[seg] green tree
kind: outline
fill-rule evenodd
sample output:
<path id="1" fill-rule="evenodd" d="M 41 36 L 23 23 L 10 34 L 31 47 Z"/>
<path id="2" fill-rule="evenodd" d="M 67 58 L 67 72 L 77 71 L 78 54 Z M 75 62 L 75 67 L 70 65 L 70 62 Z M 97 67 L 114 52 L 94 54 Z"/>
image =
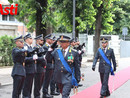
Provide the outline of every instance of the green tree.
<path id="1" fill-rule="evenodd" d="M 113 23 L 114 23 L 113 16 L 113 12 L 115 8 L 113 5 L 113 2 L 117 0 L 76 0 L 76 36 L 78 36 L 78 33 L 83 31 L 87 29 L 85 28 L 88 26 L 91 28 L 95 30 L 95 42 L 94 53 L 96 52 L 99 46 L 100 35 L 102 31 L 107 33 L 112 32 L 113 28 L 112 22 Z M 73 2 L 69 0 L 54 0 L 55 7 L 57 12 L 56 14 L 59 16 L 60 16 L 58 22 L 62 24 L 62 25 L 66 27 L 67 31 L 72 32 L 72 12 Z"/>
<path id="2" fill-rule="evenodd" d="M 93 0 L 94 2 L 94 7 L 96 10 L 96 14 L 95 19 L 96 17 L 95 28 L 95 41 L 94 45 L 95 43 L 94 52 L 94 56 L 95 54 L 98 49 L 100 40 L 100 36 L 101 32 L 105 32 L 107 33 L 112 32 L 113 28 L 112 22 L 113 23 L 114 23 L 113 16 L 114 16 L 113 12 L 115 9 L 115 7 L 113 5 L 114 1 L 118 1 L 116 0 Z"/>
<path id="3" fill-rule="evenodd" d="M 0 38 L 0 66 L 12 66 L 13 65 L 12 56 L 12 50 L 14 46 L 15 48 L 15 44 L 13 42 L 13 38 L 6 35 L 1 37 Z"/>
<path id="4" fill-rule="evenodd" d="M 89 25 L 90 29 L 91 28 L 95 20 L 95 17 L 94 17 L 96 14 L 95 9 L 94 9 L 92 0 L 76 0 L 76 35 L 77 37 L 79 32 L 84 32 L 82 31 L 86 30 L 87 25 Z M 62 29 L 67 32 L 72 32 L 72 28 L 73 16 L 73 0 L 53 0 L 54 8 L 56 9 L 54 13 L 56 16 L 57 24 L 61 24 L 56 27 L 60 28 L 64 28 Z"/>
<path id="5" fill-rule="evenodd" d="M 46 12 L 47 6 L 47 0 L 10 0 L 10 3 L 14 3 L 13 2 L 18 4 L 18 15 L 16 17 L 19 21 L 24 23 L 27 27 L 30 32 L 36 31 L 36 35 L 43 34 L 43 32 L 45 36 L 46 34 L 46 21 L 43 21 L 43 16 Z"/>
<path id="6" fill-rule="evenodd" d="M 121 34 L 122 33 L 122 29 L 123 27 L 127 27 L 129 30 L 130 32 L 130 0 L 121 0 L 117 2 L 116 1 L 114 5 L 117 6 L 116 10 L 114 12 L 115 15 L 114 20 L 115 21 L 113 25 L 113 32 L 111 33 L 116 34 Z"/>

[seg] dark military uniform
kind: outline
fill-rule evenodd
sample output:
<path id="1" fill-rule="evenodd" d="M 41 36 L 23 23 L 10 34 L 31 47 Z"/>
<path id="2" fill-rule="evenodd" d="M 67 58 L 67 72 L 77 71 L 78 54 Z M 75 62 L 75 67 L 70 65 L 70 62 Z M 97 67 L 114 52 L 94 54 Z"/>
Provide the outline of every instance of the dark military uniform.
<path id="1" fill-rule="evenodd" d="M 81 47 L 85 46 L 85 43 L 81 44 L 83 45 L 79 45 L 76 47 L 73 48 L 76 49 L 79 54 L 80 67 L 81 67 L 82 57 L 82 56 L 84 53 L 83 49 Z M 80 54 L 79 52 L 80 50 Z"/>
<path id="2" fill-rule="evenodd" d="M 51 95 L 60 95 L 60 91 L 59 90 L 58 85 L 54 80 L 54 74 L 53 74 L 51 79 L 50 86 L 50 91 Z M 55 36 L 53 37 L 53 41 L 55 41 L 57 40 Z M 59 47 L 61 46 L 59 46 L 56 44 L 55 48 Z M 56 42 L 52 43 L 54 44 Z M 54 66 L 56 66 L 55 64 Z"/>
<path id="3" fill-rule="evenodd" d="M 39 49 L 38 53 L 37 66 L 37 70 L 34 77 L 34 98 L 40 98 L 40 91 L 41 87 L 43 84 L 44 78 L 45 70 L 44 66 L 45 68 L 46 64 L 44 57 L 45 54 L 43 54 L 44 52 L 43 46 L 42 48 L 40 45 L 36 44 L 37 45 L 33 48 L 38 47 Z"/>
<path id="4" fill-rule="evenodd" d="M 77 50 L 77 52 L 81 51 L 81 53 L 79 53 L 79 58 L 80 66 L 81 68 L 82 56 L 84 52 L 81 50 L 80 50 L 76 47 L 73 48 Z"/>
<path id="5" fill-rule="evenodd" d="M 98 59 L 100 60 L 99 63 L 99 67 L 100 77 L 102 85 L 100 94 L 103 96 L 109 96 L 110 94 L 108 85 L 109 73 L 111 72 L 111 68 L 110 65 L 108 65 L 102 57 L 100 53 L 99 52 L 98 50 L 95 57 L 95 58 L 93 62 L 93 66 L 92 67 L 94 70 Z M 105 53 L 104 51 L 104 53 L 109 60 L 110 62 L 112 59 L 114 69 L 115 71 L 116 65 L 115 56 L 113 50 L 114 49 L 109 48 L 105 48 L 107 49 Z"/>
<path id="6" fill-rule="evenodd" d="M 54 65 L 52 61 L 48 63 L 47 63 L 46 67 L 45 78 L 43 85 L 43 90 L 42 91 L 44 95 L 43 96 L 47 94 L 48 94 L 48 88 L 50 83 L 50 79 L 51 80 L 54 68 Z M 49 48 L 49 46 L 46 42 L 43 46 L 44 51 L 46 51 L 47 52 Z"/>
<path id="7" fill-rule="evenodd" d="M 33 59 L 33 54 L 28 54 L 26 58 L 25 59 L 25 63 L 26 77 L 24 84 L 23 93 L 23 98 L 31 98 L 32 87 L 34 75 L 36 71 L 36 67 L 35 62 Z M 33 48 L 25 43 L 24 48 L 25 46 L 28 47 L 28 51 L 32 51 L 33 49 Z"/>
<path id="8" fill-rule="evenodd" d="M 54 73 L 53 73 L 50 84 L 50 89 L 51 95 L 60 95 L 60 91 L 58 85 L 55 81 L 54 77 Z M 54 66 L 56 66 L 55 64 Z M 55 68 L 54 67 L 54 69 L 55 69 Z"/>
<path id="9" fill-rule="evenodd" d="M 54 80 L 58 83 L 62 94 L 62 98 L 68 98 L 71 90 L 72 84 L 72 74 L 69 73 L 62 64 L 62 62 L 61 62 L 56 48 L 53 52 L 49 51 L 47 53 L 46 58 L 48 63 L 52 61 L 52 59 L 54 60 L 56 67 L 55 65 L 54 74 Z M 73 49 L 71 49 L 69 48 L 65 57 L 64 57 L 67 62 L 69 65 L 72 71 L 74 67 L 75 71 L 75 77 L 78 82 L 80 81 L 80 71 L 78 63 L 79 65 L 79 59 L 77 55 L 79 54 Z M 70 56 L 71 54 L 74 58 L 74 62 L 73 63 L 69 63 L 68 60 L 68 56 Z M 72 52 L 69 52 L 70 51 Z"/>
<path id="10" fill-rule="evenodd" d="M 19 96 L 20 96 L 24 81 L 26 74 L 24 66 L 25 54 L 25 50 L 23 49 L 21 49 L 17 47 L 15 48 L 13 48 L 12 52 L 12 56 L 14 64 L 12 71 L 13 83 L 13 87 L 12 98 L 19 98 Z"/>

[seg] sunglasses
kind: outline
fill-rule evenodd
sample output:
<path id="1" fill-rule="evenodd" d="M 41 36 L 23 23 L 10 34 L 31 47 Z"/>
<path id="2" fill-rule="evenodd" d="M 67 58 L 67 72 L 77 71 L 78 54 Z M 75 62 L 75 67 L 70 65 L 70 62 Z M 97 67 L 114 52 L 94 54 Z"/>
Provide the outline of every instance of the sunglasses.
<path id="1" fill-rule="evenodd" d="M 25 43 L 23 41 L 19 41 L 21 43 Z"/>
<path id="2" fill-rule="evenodd" d="M 25 41 L 22 40 L 16 40 L 22 43 Z"/>
<path id="3" fill-rule="evenodd" d="M 106 44 L 108 42 L 102 42 L 102 44 Z"/>

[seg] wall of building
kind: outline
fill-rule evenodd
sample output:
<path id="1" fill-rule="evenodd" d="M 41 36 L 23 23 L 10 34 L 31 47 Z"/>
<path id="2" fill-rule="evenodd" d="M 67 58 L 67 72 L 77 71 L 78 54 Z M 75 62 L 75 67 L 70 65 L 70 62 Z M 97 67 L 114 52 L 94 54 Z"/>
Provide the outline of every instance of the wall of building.
<path id="1" fill-rule="evenodd" d="M 108 46 L 113 49 L 115 54 L 118 56 L 120 56 L 120 43 L 119 36 L 117 35 L 101 35 L 102 38 L 103 36 L 108 38 L 109 39 L 109 43 Z M 87 55 L 89 56 L 93 56 L 94 54 L 94 35 L 88 35 L 88 39 L 87 43 L 88 41 L 87 46 Z M 101 44 L 100 43 L 100 45 L 101 45 Z"/>

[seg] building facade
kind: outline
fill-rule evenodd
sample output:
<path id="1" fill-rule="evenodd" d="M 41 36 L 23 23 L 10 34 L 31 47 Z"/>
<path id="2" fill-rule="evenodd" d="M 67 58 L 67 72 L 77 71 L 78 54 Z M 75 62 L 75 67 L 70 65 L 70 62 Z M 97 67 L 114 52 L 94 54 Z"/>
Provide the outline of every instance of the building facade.
<path id="1" fill-rule="evenodd" d="M 7 15 L 1 15 L 1 12 L 0 15 L 0 36 L 6 35 L 11 36 L 15 37 L 13 36 L 25 35 L 27 32 L 28 34 L 27 29 L 24 24 L 18 21 L 14 16 L 15 15 L 9 15 L 11 14 Z M 0 0 L 0 4 L 1 4 L 3 9 L 8 6 L 9 8 L 11 6 L 9 2 L 7 1 L 9 0 Z"/>

